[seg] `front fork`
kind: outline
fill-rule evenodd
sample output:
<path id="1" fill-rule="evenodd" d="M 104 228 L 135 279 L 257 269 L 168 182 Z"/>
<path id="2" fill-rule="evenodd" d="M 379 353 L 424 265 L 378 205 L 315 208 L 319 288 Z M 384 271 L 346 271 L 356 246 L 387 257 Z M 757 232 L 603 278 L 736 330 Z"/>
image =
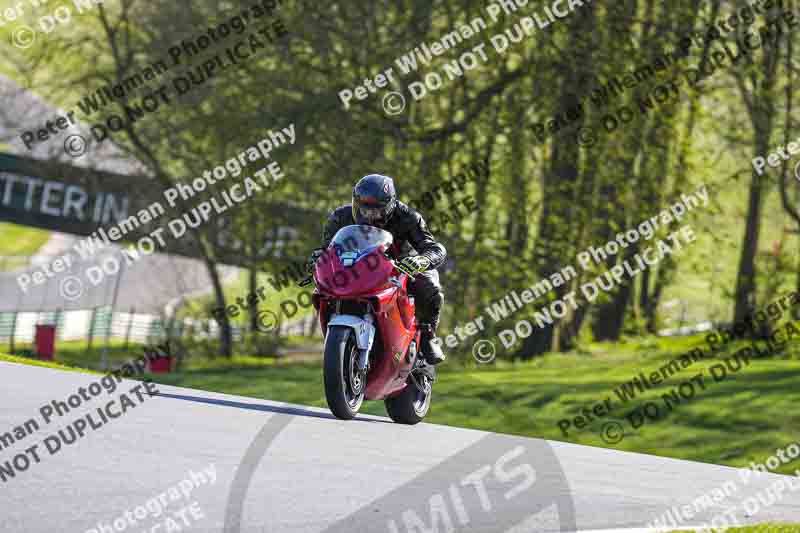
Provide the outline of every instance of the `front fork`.
<path id="1" fill-rule="evenodd" d="M 374 340 L 376 329 L 374 325 L 374 320 L 371 314 L 367 313 L 362 317 L 351 315 L 342 314 L 334 315 L 328 323 L 329 328 L 334 325 L 346 326 L 354 329 L 359 356 L 357 362 L 358 371 L 367 372 L 369 364 L 369 356 Z"/>

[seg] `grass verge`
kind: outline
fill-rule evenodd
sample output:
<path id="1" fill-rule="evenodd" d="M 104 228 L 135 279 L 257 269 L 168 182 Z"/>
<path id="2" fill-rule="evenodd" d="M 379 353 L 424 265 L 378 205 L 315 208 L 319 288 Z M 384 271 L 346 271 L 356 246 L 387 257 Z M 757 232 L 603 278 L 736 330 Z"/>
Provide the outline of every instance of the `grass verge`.
<path id="1" fill-rule="evenodd" d="M 74 367 L 55 362 L 44 361 L 23 357 L 14 356 L 0 353 L 0 361 L 48 368 L 67 371 L 93 374 L 97 374 L 98 372 L 84 368 Z"/>
<path id="2" fill-rule="evenodd" d="M 762 524 L 760 525 L 750 526 L 738 528 L 733 528 L 725 529 L 725 533 L 800 533 L 800 525 L 782 524 Z M 676 530 L 669 533 L 700 533 L 696 530 Z"/>
<path id="3" fill-rule="evenodd" d="M 0 235 L 3 237 L 0 240 L 0 254 L 3 258 L 0 262 L 0 271 L 26 267 L 27 265 L 27 257 L 32 255 L 42 247 L 48 240 L 50 236 L 50 232 L 45 230 L 23 226 L 11 223 L 0 223 Z"/>
<path id="4" fill-rule="evenodd" d="M 57 341 L 56 345 L 55 358 L 57 362 L 68 367 L 95 369 L 101 368 L 101 363 L 106 343 L 104 339 L 98 339 L 90 349 L 85 340 L 67 341 Z M 111 339 L 108 344 L 106 355 L 108 362 L 114 367 L 118 366 L 127 361 L 142 356 L 144 345 L 130 343 L 126 346 L 123 340 Z M 17 347 L 18 351 L 27 355 L 33 354 L 34 348 L 31 343 L 19 343 Z M 36 358 L 30 359 L 24 357 L 25 361 L 32 360 L 36 362 Z"/>

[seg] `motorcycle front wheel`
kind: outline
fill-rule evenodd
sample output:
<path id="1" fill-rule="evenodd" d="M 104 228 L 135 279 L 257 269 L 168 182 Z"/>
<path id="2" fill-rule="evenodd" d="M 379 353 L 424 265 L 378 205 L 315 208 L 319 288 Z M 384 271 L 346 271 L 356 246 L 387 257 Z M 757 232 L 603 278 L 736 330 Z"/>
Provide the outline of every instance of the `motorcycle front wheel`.
<path id="1" fill-rule="evenodd" d="M 324 366 L 323 370 L 326 399 L 331 412 L 339 419 L 348 420 L 355 417 L 363 403 L 366 385 L 366 376 L 359 372 L 357 367 L 358 351 L 354 332 L 350 327 L 340 326 L 331 326 L 326 337 L 324 353 Z"/>

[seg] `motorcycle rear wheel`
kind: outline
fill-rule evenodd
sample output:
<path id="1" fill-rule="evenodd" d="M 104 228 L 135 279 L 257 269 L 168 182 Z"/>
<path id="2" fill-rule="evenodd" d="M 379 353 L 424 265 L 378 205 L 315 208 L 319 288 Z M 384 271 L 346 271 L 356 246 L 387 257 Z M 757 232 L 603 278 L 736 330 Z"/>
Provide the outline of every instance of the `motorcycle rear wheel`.
<path id="1" fill-rule="evenodd" d="M 417 381 L 409 375 L 407 385 L 398 396 L 386 398 L 384 401 L 387 412 L 392 420 L 397 423 L 413 425 L 422 421 L 429 411 L 432 392 L 432 388 L 430 383 L 427 384 L 428 391 L 421 390 L 417 385 Z M 422 380 L 427 378 L 418 377 L 419 383 L 424 383 Z"/>
<path id="2" fill-rule="evenodd" d="M 357 369 L 358 350 L 354 333 L 350 327 L 340 326 L 330 326 L 325 342 L 323 376 L 327 403 L 332 413 L 339 419 L 349 420 L 355 417 L 363 403 L 366 385 L 366 376 L 361 375 Z"/>

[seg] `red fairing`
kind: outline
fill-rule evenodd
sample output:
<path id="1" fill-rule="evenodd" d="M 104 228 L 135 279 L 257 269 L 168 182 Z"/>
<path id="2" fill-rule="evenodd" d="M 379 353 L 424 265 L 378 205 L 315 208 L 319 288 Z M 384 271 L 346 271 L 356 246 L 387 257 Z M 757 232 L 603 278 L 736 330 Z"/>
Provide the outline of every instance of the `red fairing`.
<path id="1" fill-rule="evenodd" d="M 317 286 L 313 300 L 318 311 L 322 330 L 326 331 L 330 313 L 334 312 L 337 299 L 346 306 L 347 302 L 371 303 L 376 331 L 365 392 L 365 399 L 378 400 L 398 393 L 405 388 L 407 377 L 416 360 L 410 358 L 409 347 L 414 339 L 419 352 L 419 334 L 414 313 L 414 305 L 407 295 L 407 276 L 397 272 L 391 262 L 384 255 L 385 248 L 382 247 L 359 259 L 353 266 L 345 267 L 333 248 L 329 248 L 316 265 L 314 275 Z M 375 351 L 382 347 L 381 354 Z"/>
<path id="2" fill-rule="evenodd" d="M 354 298 L 367 295 L 386 286 L 393 271 L 393 266 L 383 255 L 383 249 L 376 250 L 362 258 L 351 267 L 344 267 L 334 248 L 329 248 L 324 255 L 316 264 L 314 275 L 318 288 L 328 294 L 336 298 Z"/>
<path id="3" fill-rule="evenodd" d="M 326 331 L 328 323 L 328 313 L 329 305 L 327 300 L 321 299 L 319 293 L 315 292 L 312 296 L 312 302 L 315 297 L 320 304 L 314 306 L 317 307 L 320 324 L 321 331 Z"/>
<path id="4" fill-rule="evenodd" d="M 411 329 L 415 326 L 415 307 L 414 305 L 408 296 L 407 292 L 403 292 L 397 295 L 398 301 L 398 306 L 403 323 L 406 328 Z M 404 281 L 404 287 L 407 282 L 407 277 Z"/>
<path id="5" fill-rule="evenodd" d="M 414 361 L 408 359 L 407 350 L 416 332 L 416 324 L 412 323 L 412 328 L 405 327 L 400 311 L 399 304 L 401 299 L 400 295 L 405 293 L 406 279 L 403 275 L 403 290 L 393 286 L 376 294 L 379 302 L 377 328 L 384 347 L 382 356 L 374 359 L 373 365 L 369 372 L 365 394 L 365 399 L 381 399 L 404 388 L 406 379 L 412 367 Z M 406 305 L 411 304 L 405 297 Z"/>

